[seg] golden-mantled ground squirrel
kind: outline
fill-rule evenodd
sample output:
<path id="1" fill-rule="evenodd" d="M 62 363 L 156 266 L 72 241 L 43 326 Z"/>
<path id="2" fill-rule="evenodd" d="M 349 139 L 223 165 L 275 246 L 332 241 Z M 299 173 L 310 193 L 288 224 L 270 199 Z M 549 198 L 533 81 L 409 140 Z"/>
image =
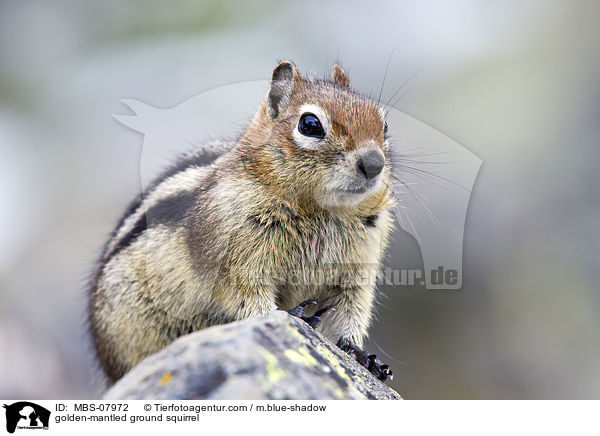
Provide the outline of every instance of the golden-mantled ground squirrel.
<path id="1" fill-rule="evenodd" d="M 317 327 L 320 323 L 323 333 L 384 381 L 392 371 L 361 348 L 373 314 L 376 276 L 392 225 L 390 179 L 391 167 L 384 115 L 377 103 L 354 92 L 344 71 L 335 64 L 330 82 L 304 78 L 293 63 L 285 61 L 275 67 L 267 94 L 239 141 L 203 147 L 179 160 L 131 204 L 107 243 L 92 282 L 89 309 L 90 322 L 98 356 L 109 378 L 114 382 L 145 357 L 165 347 L 177 337 L 210 326 L 284 309 Z M 316 300 L 322 307 L 311 315 L 304 314 L 314 309 Z"/>

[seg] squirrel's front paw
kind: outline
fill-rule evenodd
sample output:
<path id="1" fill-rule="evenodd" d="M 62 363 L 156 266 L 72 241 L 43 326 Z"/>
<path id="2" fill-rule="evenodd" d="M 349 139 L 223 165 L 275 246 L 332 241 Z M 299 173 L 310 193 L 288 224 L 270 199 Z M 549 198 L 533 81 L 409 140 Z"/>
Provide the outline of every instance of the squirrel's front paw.
<path id="1" fill-rule="evenodd" d="M 380 380 L 384 381 L 389 378 L 391 380 L 393 379 L 393 375 L 392 371 L 387 364 L 383 364 L 379 359 L 377 359 L 375 354 L 366 354 L 368 353 L 350 341 L 342 339 L 338 343 L 338 345 L 342 350 L 355 357 L 356 361 L 366 368 L 376 377 Z"/>
<path id="2" fill-rule="evenodd" d="M 393 381 L 393 375 L 392 371 L 387 364 L 382 364 L 382 362 L 377 359 L 375 354 L 367 355 L 367 365 L 363 365 L 375 376 L 380 380 L 384 381 L 388 378 Z"/>
<path id="3" fill-rule="evenodd" d="M 300 318 L 309 324 L 313 328 L 317 328 L 321 323 L 321 317 L 327 310 L 336 310 L 330 306 L 323 307 L 317 310 L 314 315 L 310 316 L 305 316 L 303 313 L 305 307 L 310 304 L 317 304 L 317 302 L 313 300 L 306 300 L 294 308 L 287 311 L 290 315 Z"/>

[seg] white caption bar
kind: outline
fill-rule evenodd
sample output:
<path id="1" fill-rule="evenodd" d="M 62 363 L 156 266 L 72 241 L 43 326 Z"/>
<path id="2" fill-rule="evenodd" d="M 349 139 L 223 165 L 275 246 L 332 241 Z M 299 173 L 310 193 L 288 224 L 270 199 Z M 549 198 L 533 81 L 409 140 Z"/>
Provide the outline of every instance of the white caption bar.
<path id="1" fill-rule="evenodd" d="M 7 431 L 22 436 L 34 434 L 33 430 L 46 430 L 41 434 L 79 435 L 104 435 L 112 433 L 133 435 L 164 434 L 166 430 L 172 434 L 247 434 L 308 435 L 355 434 L 381 436 L 389 434 L 451 434 L 470 435 L 543 434 L 598 434 L 597 413 L 600 404 L 596 401 L 328 401 L 79 401 L 5 400 L 0 420 L 1 433 Z"/>

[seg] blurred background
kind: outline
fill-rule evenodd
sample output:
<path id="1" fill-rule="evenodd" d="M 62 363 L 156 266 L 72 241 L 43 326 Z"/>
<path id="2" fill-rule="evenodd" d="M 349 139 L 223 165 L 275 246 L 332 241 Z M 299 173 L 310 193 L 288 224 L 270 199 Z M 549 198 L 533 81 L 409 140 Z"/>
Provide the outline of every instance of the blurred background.
<path id="1" fill-rule="evenodd" d="M 333 62 L 339 59 L 357 89 L 377 97 L 390 58 L 382 101 L 387 99 L 412 76 L 395 107 L 440 131 L 484 159 L 471 199 L 465 231 L 463 289 L 458 291 L 427 291 L 420 287 L 385 287 L 368 348 L 390 363 L 396 376 L 391 385 L 407 399 L 532 399 L 600 397 L 600 194 L 597 171 L 600 160 L 600 35 L 597 24 L 599 1 L 529 1 L 479 2 L 474 0 L 373 2 L 182 1 L 177 4 L 151 1 L 22 1 L 0 0 L 0 398 L 97 398 L 102 390 L 85 327 L 86 283 L 101 246 L 128 202 L 139 191 L 142 136 L 117 123 L 110 114 L 126 113 L 119 100 L 128 96 L 158 107 L 171 107 L 206 90 L 241 81 L 267 79 L 278 59 L 291 59 L 304 71 L 328 75 Z M 410 235 L 398 229 L 385 264 L 422 268 L 418 244 Z"/>

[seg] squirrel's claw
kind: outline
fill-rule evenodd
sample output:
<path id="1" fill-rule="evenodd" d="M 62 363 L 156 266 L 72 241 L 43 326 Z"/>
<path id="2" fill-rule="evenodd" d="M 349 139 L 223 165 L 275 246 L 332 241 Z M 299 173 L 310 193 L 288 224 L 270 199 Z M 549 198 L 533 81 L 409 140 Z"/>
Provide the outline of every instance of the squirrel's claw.
<path id="1" fill-rule="evenodd" d="M 288 313 L 303 320 L 307 323 L 313 328 L 317 328 L 321 323 L 321 317 L 326 311 L 331 310 L 335 310 L 332 306 L 328 306 L 318 309 L 313 316 L 307 316 L 303 315 L 304 307 L 310 304 L 318 304 L 313 300 L 306 300 L 298 305 L 298 306 L 288 311 Z"/>
<path id="2" fill-rule="evenodd" d="M 293 316 L 297 317 L 301 317 L 303 316 L 303 312 L 305 307 L 310 304 L 317 304 L 317 302 L 313 300 L 306 300 L 294 308 L 287 311 L 287 312 Z"/>
<path id="3" fill-rule="evenodd" d="M 393 381 L 393 374 L 391 369 L 389 369 L 389 365 L 384 364 L 375 357 L 377 356 L 373 354 L 368 356 L 368 364 L 367 369 L 380 380 L 384 381 L 388 378 Z"/>
<path id="4" fill-rule="evenodd" d="M 358 347 L 353 343 L 347 340 L 339 340 L 338 345 L 341 349 L 354 357 L 358 363 L 359 363 L 363 366 L 377 378 L 382 381 L 388 379 L 393 380 L 393 375 L 392 371 L 387 364 L 383 364 L 380 360 L 378 360 L 375 354 L 371 354 L 367 355 L 365 351 Z"/>
<path id="5" fill-rule="evenodd" d="M 331 306 L 326 306 L 319 309 L 315 312 L 314 316 L 319 317 L 329 310 L 331 310 L 336 311 L 334 310 L 336 309 Z"/>

